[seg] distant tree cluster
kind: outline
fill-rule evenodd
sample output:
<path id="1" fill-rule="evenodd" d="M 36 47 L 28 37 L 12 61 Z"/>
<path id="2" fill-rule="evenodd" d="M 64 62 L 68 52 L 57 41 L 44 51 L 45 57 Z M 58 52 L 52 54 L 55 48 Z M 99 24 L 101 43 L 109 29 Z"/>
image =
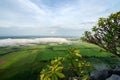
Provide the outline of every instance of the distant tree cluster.
<path id="1" fill-rule="evenodd" d="M 112 53 L 120 57 L 120 12 L 118 12 L 113 14 L 112 14 L 106 18 L 99 18 L 98 23 L 97 25 L 92 28 L 92 32 L 86 31 L 85 32 L 83 37 L 81 37 L 81 39 L 88 42 L 93 43 L 99 46 Z"/>

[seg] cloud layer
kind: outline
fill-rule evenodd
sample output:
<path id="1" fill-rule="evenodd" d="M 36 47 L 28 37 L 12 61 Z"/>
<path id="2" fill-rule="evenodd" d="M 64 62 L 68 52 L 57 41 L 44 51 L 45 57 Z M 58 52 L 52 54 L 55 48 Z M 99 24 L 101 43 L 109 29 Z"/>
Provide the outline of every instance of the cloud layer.
<path id="1" fill-rule="evenodd" d="M 66 35 L 81 36 L 81 35 L 85 30 L 89 30 L 93 27 L 92 26 L 96 24 L 99 17 L 105 17 L 112 13 L 112 12 L 116 12 L 120 10 L 120 5 L 117 3 L 120 3 L 120 0 L 106 0 L 102 1 L 98 0 L 58 0 L 1 0 L 0 3 L 0 36 L 13 35 L 11 36 L 18 35 Z"/>
<path id="2" fill-rule="evenodd" d="M 24 45 L 28 45 L 41 44 L 50 42 L 57 43 L 61 43 L 59 44 L 63 43 L 67 43 L 71 42 L 64 38 L 36 38 L 34 39 L 4 39 L 0 40 L 0 46 L 13 46 L 17 45 L 15 46 Z"/>

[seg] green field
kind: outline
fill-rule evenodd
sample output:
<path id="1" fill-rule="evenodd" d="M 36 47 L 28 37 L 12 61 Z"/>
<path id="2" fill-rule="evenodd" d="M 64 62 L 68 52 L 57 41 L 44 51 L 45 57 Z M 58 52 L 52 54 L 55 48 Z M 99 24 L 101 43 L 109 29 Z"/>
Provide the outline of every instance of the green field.
<path id="1" fill-rule="evenodd" d="M 79 50 L 82 55 L 84 59 L 91 63 L 96 69 L 97 70 L 105 68 L 114 67 L 119 64 L 120 60 L 119 58 L 115 56 L 95 45 L 83 42 L 79 42 L 71 44 L 58 44 L 54 43 L 42 44 L 30 46 L 18 46 L 0 47 L 0 80 L 39 80 L 39 75 L 42 68 L 46 67 L 47 64 L 49 64 L 50 60 L 54 59 L 55 57 L 62 56 L 64 57 L 67 53 L 66 49 L 69 47 L 73 47 Z"/>

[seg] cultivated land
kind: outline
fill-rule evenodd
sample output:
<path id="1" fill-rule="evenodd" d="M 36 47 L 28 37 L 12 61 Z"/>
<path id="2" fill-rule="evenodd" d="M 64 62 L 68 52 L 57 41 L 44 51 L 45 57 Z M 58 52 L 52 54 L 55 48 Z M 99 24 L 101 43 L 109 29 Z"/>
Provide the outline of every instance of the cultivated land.
<path id="1" fill-rule="evenodd" d="M 50 60 L 55 59 L 53 58 L 58 57 L 60 56 L 64 57 L 67 53 L 66 49 L 69 47 L 73 47 L 79 50 L 82 55 L 84 59 L 91 63 L 96 69 L 97 70 L 113 67 L 114 67 L 119 64 L 120 60 L 119 58 L 115 56 L 95 45 L 84 42 L 78 41 L 70 44 L 66 43 L 61 44 L 55 43 L 51 43 L 41 44 L 29 46 L 14 46 L 4 47 L 0 47 L 0 80 L 39 80 L 39 75 L 41 70 L 46 67 L 47 64 L 49 64 Z"/>

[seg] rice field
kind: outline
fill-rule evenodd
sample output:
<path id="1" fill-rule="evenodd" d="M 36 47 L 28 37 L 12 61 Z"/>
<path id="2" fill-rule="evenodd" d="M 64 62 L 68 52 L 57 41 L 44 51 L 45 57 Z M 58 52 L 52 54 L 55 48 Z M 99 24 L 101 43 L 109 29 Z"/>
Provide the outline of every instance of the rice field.
<path id="1" fill-rule="evenodd" d="M 119 64 L 120 60 L 119 58 L 106 51 L 95 45 L 89 43 L 83 42 L 79 41 L 81 42 L 78 42 L 70 44 L 63 43 L 63 44 L 50 43 L 44 44 L 40 44 L 29 46 L 12 46 L 0 47 L 0 80 L 39 80 L 39 75 L 42 68 L 46 67 L 47 64 L 49 64 L 50 60 L 54 59 L 56 57 L 60 57 L 58 56 L 64 57 L 67 53 L 66 49 L 69 47 L 73 47 L 79 50 L 82 55 L 84 59 L 91 63 L 96 69 L 97 70 L 110 67 L 113 67 Z"/>

